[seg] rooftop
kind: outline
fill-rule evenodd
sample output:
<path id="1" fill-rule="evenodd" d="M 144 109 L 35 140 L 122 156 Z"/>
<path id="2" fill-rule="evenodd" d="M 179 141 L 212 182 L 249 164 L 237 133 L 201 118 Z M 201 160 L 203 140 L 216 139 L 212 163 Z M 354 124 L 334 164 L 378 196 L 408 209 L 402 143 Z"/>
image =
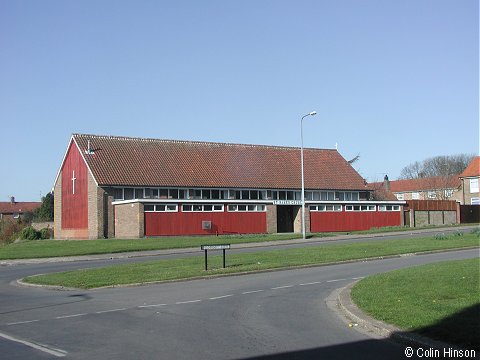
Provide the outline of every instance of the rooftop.
<path id="1" fill-rule="evenodd" d="M 148 186 L 246 188 L 299 189 L 301 185 L 300 162 L 300 147 L 290 147 L 168 140 L 80 134 L 73 134 L 73 139 L 99 185 L 128 186 Z M 305 189 L 315 189 L 361 190 L 365 188 L 364 180 L 336 150 L 305 148 L 304 152 L 305 168 Z M 91 152 L 87 153 L 89 142 Z"/>

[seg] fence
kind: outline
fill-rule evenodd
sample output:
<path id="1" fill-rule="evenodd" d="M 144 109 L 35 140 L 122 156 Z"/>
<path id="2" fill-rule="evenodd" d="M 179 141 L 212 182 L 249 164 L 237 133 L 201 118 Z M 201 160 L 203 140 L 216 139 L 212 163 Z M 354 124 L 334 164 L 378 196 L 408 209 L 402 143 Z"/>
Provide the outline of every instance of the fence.
<path id="1" fill-rule="evenodd" d="M 404 220 L 406 226 L 415 227 L 434 225 L 448 225 L 460 223 L 460 216 L 459 205 L 456 201 L 448 200 L 408 200 L 404 208 Z"/>

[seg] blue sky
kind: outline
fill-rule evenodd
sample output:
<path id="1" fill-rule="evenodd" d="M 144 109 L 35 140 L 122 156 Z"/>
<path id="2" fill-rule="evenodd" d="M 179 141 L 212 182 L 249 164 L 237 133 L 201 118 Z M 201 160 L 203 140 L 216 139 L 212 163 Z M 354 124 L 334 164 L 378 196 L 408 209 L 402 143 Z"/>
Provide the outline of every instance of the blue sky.
<path id="1" fill-rule="evenodd" d="M 477 0 L 304 0 L 106 1 L 34 1 L 0 0 L 0 112 L 1 134 L 0 201 L 7 201 L 11 194 L 19 201 L 37 201 L 51 189 L 72 133 L 294 146 L 300 146 L 300 117 L 314 109 L 319 114 L 304 120 L 304 143 L 305 147 L 336 148 L 347 160 L 361 154 L 355 167 L 367 181 L 382 180 L 385 173 L 394 180 L 405 165 L 434 156 L 479 152 L 479 5 Z"/>

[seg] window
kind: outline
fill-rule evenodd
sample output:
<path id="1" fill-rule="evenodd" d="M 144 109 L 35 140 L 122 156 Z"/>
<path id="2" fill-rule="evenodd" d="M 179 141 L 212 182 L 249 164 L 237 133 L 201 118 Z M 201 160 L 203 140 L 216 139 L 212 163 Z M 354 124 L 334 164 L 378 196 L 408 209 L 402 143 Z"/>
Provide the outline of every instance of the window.
<path id="1" fill-rule="evenodd" d="M 444 190 L 445 198 L 449 198 L 453 196 L 454 190 L 452 189 L 446 189 Z"/>
<path id="2" fill-rule="evenodd" d="M 168 198 L 171 199 L 178 199 L 179 197 L 179 190 L 177 189 L 169 189 L 169 191 Z"/>
<path id="3" fill-rule="evenodd" d="M 135 199 L 143 199 L 144 197 L 144 189 L 142 188 L 138 189 L 135 189 Z"/>
<path id="4" fill-rule="evenodd" d="M 163 199 L 167 199 L 168 197 L 168 189 L 160 189 L 160 198 Z"/>
<path id="5" fill-rule="evenodd" d="M 376 211 L 376 205 L 346 205 L 346 211 Z"/>
<path id="6" fill-rule="evenodd" d="M 145 204 L 144 207 L 144 211 L 147 212 L 178 212 L 178 205 L 176 204 Z"/>
<path id="7" fill-rule="evenodd" d="M 195 204 L 191 205 L 189 204 L 185 204 L 183 205 L 182 206 L 182 211 L 185 212 L 223 212 L 224 210 L 223 204 L 214 204 L 216 205 L 210 204 Z"/>
<path id="8" fill-rule="evenodd" d="M 115 188 L 114 191 L 114 199 L 117 200 L 123 200 L 123 188 Z"/>
<path id="9" fill-rule="evenodd" d="M 159 190 L 155 188 L 145 188 L 145 198 L 150 199 L 158 199 L 159 197 Z"/>
<path id="10" fill-rule="evenodd" d="M 379 205 L 378 208 L 379 211 L 400 211 L 400 205 Z"/>
<path id="11" fill-rule="evenodd" d="M 231 204 L 229 205 L 228 206 L 228 211 L 231 212 L 264 212 L 266 208 L 266 206 L 262 204 L 251 204 L 247 205 L 239 204 Z"/>
<path id="12" fill-rule="evenodd" d="M 434 191 L 428 191 L 428 198 L 431 199 L 435 199 L 436 197 L 436 192 Z"/>
<path id="13" fill-rule="evenodd" d="M 480 205 L 480 198 L 471 198 L 471 205 Z"/>
<path id="14" fill-rule="evenodd" d="M 476 179 L 470 179 L 470 193 L 478 193 L 479 191 L 479 180 L 478 178 Z"/>
<path id="15" fill-rule="evenodd" d="M 338 212 L 342 211 L 342 205 L 331 204 L 323 205 L 325 204 L 321 204 L 317 205 L 311 205 L 310 207 L 310 211 L 314 211 L 323 212 L 327 211 L 330 212 L 335 211 L 333 212 Z"/>
<path id="16" fill-rule="evenodd" d="M 134 198 L 134 189 L 132 188 L 124 188 L 124 200 L 130 200 Z"/>
<path id="17" fill-rule="evenodd" d="M 404 195 L 403 193 L 399 193 L 397 194 L 396 195 L 397 199 L 400 200 L 404 200 Z"/>
<path id="18" fill-rule="evenodd" d="M 320 200 L 327 201 L 331 201 L 335 200 L 335 192 L 321 192 L 320 196 Z M 314 199 L 315 201 L 315 197 L 314 195 Z"/>
<path id="19" fill-rule="evenodd" d="M 412 195 L 412 199 L 415 200 L 419 200 L 420 198 L 420 194 L 417 192 L 413 192 Z"/>

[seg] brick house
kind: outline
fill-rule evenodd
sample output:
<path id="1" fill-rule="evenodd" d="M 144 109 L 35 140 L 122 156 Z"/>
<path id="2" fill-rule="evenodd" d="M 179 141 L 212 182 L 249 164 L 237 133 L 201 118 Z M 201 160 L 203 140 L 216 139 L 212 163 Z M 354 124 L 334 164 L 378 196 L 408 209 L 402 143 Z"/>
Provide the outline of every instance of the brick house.
<path id="1" fill-rule="evenodd" d="M 460 176 L 459 176 L 462 183 L 462 195 L 461 199 L 463 204 L 468 205 L 480 205 L 480 191 L 479 187 L 480 173 L 480 156 L 476 156 L 470 163 Z"/>
<path id="2" fill-rule="evenodd" d="M 300 148 L 288 147 L 181 141 L 75 134 L 71 138 L 54 184 L 55 238 L 135 238 L 147 236 L 253 233 L 301 232 L 301 193 Z M 307 230 L 312 232 L 361 230 L 376 227 L 403 225 L 402 209 L 404 202 L 397 200 L 389 191 L 376 191 L 369 188 L 362 178 L 336 150 L 305 149 L 305 214 Z"/>
<path id="3" fill-rule="evenodd" d="M 17 202 L 13 196 L 12 196 L 9 202 L 0 202 L 0 221 L 9 221 L 21 219 L 28 213 L 31 213 L 41 206 L 42 202 Z"/>
<path id="4" fill-rule="evenodd" d="M 372 186 L 377 187 L 385 186 L 395 195 L 398 200 L 448 200 L 461 201 L 462 194 L 461 187 L 462 184 L 457 174 L 452 176 L 445 176 L 420 178 L 416 179 L 394 180 L 388 180 L 387 176 L 383 183 L 373 183 Z"/>

